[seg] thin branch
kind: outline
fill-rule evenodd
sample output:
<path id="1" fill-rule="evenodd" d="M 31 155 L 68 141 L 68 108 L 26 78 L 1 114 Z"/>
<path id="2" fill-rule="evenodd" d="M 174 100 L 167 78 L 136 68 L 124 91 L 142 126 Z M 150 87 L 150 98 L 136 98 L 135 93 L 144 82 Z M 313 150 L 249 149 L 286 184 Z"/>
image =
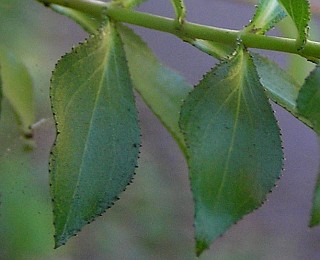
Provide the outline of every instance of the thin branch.
<path id="1" fill-rule="evenodd" d="M 185 21 L 177 31 L 176 20 L 170 18 L 144 13 L 111 5 L 103 2 L 90 0 L 38 0 L 46 5 L 55 4 L 71 8 L 94 16 L 101 17 L 101 14 L 104 10 L 108 16 L 115 21 L 127 23 L 140 26 L 151 29 L 170 33 L 181 38 L 185 37 L 187 38 L 208 40 L 225 44 L 233 44 L 240 39 L 246 47 L 291 53 L 297 54 L 317 59 L 320 59 L 320 43 L 318 42 L 308 40 L 302 52 L 296 49 L 296 39 L 259 35 L 247 32 L 220 28 L 193 23 Z"/>

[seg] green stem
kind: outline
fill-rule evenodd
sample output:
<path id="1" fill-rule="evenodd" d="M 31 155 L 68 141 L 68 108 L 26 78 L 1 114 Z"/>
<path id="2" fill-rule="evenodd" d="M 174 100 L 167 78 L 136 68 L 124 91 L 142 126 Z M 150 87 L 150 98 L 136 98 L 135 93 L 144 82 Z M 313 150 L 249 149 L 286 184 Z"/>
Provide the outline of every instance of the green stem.
<path id="1" fill-rule="evenodd" d="M 193 23 L 185 21 L 177 31 L 175 19 L 139 12 L 132 10 L 123 8 L 99 1 L 85 0 L 38 0 L 38 1 L 48 5 L 55 4 L 71 8 L 88 14 L 94 16 L 100 17 L 102 12 L 105 11 L 108 16 L 115 21 L 127 23 L 169 33 L 181 37 L 196 39 L 208 40 L 225 44 L 233 44 L 240 38 L 244 45 L 249 48 L 253 48 L 284 52 L 297 54 L 318 59 L 320 58 L 320 43 L 308 40 L 303 51 L 298 51 L 296 47 L 296 39 L 259 35 L 241 31 L 225 29 Z"/>

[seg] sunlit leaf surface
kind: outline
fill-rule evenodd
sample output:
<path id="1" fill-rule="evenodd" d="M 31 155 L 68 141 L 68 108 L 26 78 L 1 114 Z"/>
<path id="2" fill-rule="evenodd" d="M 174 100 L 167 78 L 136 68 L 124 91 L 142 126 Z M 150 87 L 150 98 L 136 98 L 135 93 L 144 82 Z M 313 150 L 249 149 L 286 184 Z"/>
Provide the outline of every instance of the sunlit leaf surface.
<path id="1" fill-rule="evenodd" d="M 256 12 L 253 18 L 249 24 L 246 28 L 246 30 L 251 31 L 249 32 L 260 34 L 264 34 L 273 27 L 286 16 L 285 12 L 279 4 L 280 3 L 276 0 L 260 0 L 257 7 Z"/>
<path id="2" fill-rule="evenodd" d="M 309 26 L 310 18 L 311 20 L 310 4 L 308 0 L 278 0 L 282 5 L 295 24 L 298 33 L 297 44 L 297 48 L 303 48 L 303 47 L 306 42 L 308 36 Z"/>

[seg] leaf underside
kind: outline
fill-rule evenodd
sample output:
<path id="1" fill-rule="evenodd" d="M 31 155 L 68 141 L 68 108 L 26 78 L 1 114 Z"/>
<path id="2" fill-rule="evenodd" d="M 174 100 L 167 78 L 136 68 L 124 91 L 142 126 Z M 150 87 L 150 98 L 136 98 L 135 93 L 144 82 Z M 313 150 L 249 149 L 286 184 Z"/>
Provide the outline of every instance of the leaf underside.
<path id="1" fill-rule="evenodd" d="M 230 226 L 261 205 L 281 174 L 283 156 L 279 129 L 271 107 L 261 85 L 252 60 L 248 53 L 240 50 L 231 60 L 222 63 L 206 75 L 190 94 L 184 104 L 181 111 L 180 126 L 184 133 L 187 146 L 190 178 L 195 205 L 195 227 L 196 249 L 197 255 L 201 254 L 213 241 L 227 230 Z"/>
<path id="2" fill-rule="evenodd" d="M 52 109 L 54 114 L 58 133 L 50 158 L 51 193 L 53 200 L 53 204 L 56 248 L 63 245 L 70 237 L 74 235 L 84 226 L 111 206 L 132 179 L 137 162 L 140 143 L 140 133 L 132 87 L 121 40 L 111 22 L 106 27 L 98 33 L 63 57 L 57 65 L 52 77 L 51 94 Z"/>
<path id="3" fill-rule="evenodd" d="M 288 14 L 291 18 L 295 25 L 298 33 L 297 44 L 297 48 L 299 49 L 303 49 L 308 37 L 309 26 L 310 18 L 311 20 L 310 4 L 308 0 L 278 0 L 282 5 Z"/>
<path id="4" fill-rule="evenodd" d="M 182 23 L 184 19 L 186 14 L 186 10 L 185 5 L 183 0 L 171 0 L 171 2 L 175 11 L 176 17 L 176 19 L 180 22 L 178 23 Z"/>
<path id="5" fill-rule="evenodd" d="M 71 19 L 77 23 L 86 31 L 90 33 L 93 33 L 100 27 L 104 20 L 102 16 L 100 19 L 90 16 L 89 15 L 79 11 L 73 9 L 58 5 L 51 4 L 50 6 L 52 10 Z"/>
<path id="6" fill-rule="evenodd" d="M 280 5 L 279 6 L 278 0 L 260 0 L 257 7 L 255 14 L 252 20 L 246 28 L 245 30 L 258 34 L 264 34 L 271 29 L 280 21 L 286 16 L 285 12 Z"/>
<path id="7" fill-rule="evenodd" d="M 269 98 L 284 108 L 291 113 L 296 116 L 297 112 L 296 111 L 296 100 L 298 96 L 299 90 L 299 85 L 287 72 L 282 69 L 274 62 L 265 57 L 258 54 L 252 54 L 253 60 L 260 78 L 261 83 L 267 91 L 266 93 Z"/>
<path id="8" fill-rule="evenodd" d="M 181 76 L 174 71 L 161 64 L 141 38 L 130 29 L 124 26 L 119 26 L 119 32 L 123 41 L 129 66 L 129 68 L 133 83 L 135 88 L 149 107 L 176 140 L 182 150 L 185 151 L 184 139 L 180 130 L 178 122 L 183 99 L 187 97 L 188 93 L 192 90 L 192 86 L 185 81 Z"/>
<path id="9" fill-rule="evenodd" d="M 114 2 L 121 4 L 123 7 L 128 8 L 133 8 L 137 6 L 138 6 L 144 2 L 149 1 L 147 0 L 114 0 Z"/>
<path id="10" fill-rule="evenodd" d="M 265 57 L 258 54 L 253 54 L 252 57 L 258 73 L 259 75 L 261 84 L 263 85 L 266 91 L 267 96 L 274 102 L 281 106 L 302 122 L 307 126 L 314 130 L 320 135 L 320 132 L 315 129 L 313 125 L 307 117 L 298 112 L 297 104 L 297 100 L 299 93 L 301 87 L 292 76 L 282 69 L 274 62 Z"/>
<path id="11" fill-rule="evenodd" d="M 185 41 L 191 44 L 195 47 L 204 52 L 220 60 L 227 59 L 229 55 L 231 55 L 236 47 L 236 43 L 234 46 L 230 45 L 226 45 L 221 43 L 214 42 L 200 39 L 185 39 Z"/>

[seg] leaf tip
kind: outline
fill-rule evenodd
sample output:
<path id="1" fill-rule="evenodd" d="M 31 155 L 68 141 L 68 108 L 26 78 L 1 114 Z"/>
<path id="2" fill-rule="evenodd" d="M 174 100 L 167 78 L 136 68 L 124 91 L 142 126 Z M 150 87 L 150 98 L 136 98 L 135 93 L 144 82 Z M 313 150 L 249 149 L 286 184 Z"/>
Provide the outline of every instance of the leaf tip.
<path id="1" fill-rule="evenodd" d="M 58 230 L 56 230 L 54 237 L 54 249 L 58 249 L 60 247 L 65 245 L 71 237 L 77 236 L 80 231 L 80 229 L 76 229 L 78 230 L 73 230 L 69 231 L 69 232 L 65 230 L 61 232 Z M 88 222 L 87 224 L 90 224 L 93 220 L 89 221 Z M 54 224 L 55 226 L 55 223 Z"/>
<path id="2" fill-rule="evenodd" d="M 196 252 L 196 256 L 199 257 L 203 252 L 209 248 L 209 244 L 206 242 L 208 241 L 202 240 L 197 239 L 196 242 L 196 246 L 195 250 Z"/>
<path id="3" fill-rule="evenodd" d="M 54 249 L 57 249 L 62 246 L 65 245 L 66 241 L 66 239 L 56 235 L 54 237 Z"/>
<path id="4" fill-rule="evenodd" d="M 318 221 L 315 219 L 314 219 L 313 215 L 310 219 L 309 224 L 308 223 L 309 228 L 313 228 L 318 225 L 319 225 L 319 221 Z"/>
<path id="5" fill-rule="evenodd" d="M 312 211 L 308 226 L 310 227 L 308 228 L 313 228 L 319 225 L 320 223 L 320 215 L 318 211 L 314 208 L 313 207 Z"/>

